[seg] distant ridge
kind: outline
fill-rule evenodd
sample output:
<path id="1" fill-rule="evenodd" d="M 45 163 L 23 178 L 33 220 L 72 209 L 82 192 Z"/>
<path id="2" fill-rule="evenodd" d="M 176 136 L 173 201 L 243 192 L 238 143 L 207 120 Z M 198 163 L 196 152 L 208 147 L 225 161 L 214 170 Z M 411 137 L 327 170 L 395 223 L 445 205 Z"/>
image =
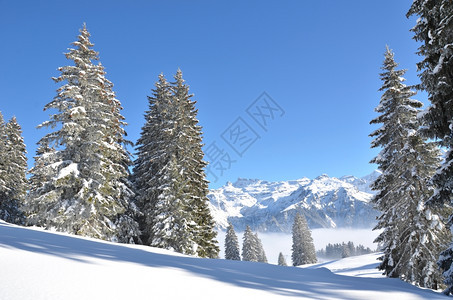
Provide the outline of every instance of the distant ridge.
<path id="1" fill-rule="evenodd" d="M 255 179 L 248 179 L 240 178 L 234 183 L 229 182 L 224 186 L 210 191 L 208 196 L 210 200 L 210 208 L 219 229 L 225 229 L 229 220 L 239 232 L 244 230 L 246 225 L 251 226 L 253 230 L 272 232 L 290 232 L 294 216 L 298 209 L 304 213 L 311 228 L 331 228 L 340 227 L 363 228 L 375 226 L 377 213 L 370 204 L 373 194 L 369 186 L 381 174 L 378 170 L 370 174 L 361 178 L 350 176 L 344 176 L 340 178 L 330 177 L 325 174 L 319 176 L 314 179 L 303 178 L 296 180 L 272 182 Z"/>

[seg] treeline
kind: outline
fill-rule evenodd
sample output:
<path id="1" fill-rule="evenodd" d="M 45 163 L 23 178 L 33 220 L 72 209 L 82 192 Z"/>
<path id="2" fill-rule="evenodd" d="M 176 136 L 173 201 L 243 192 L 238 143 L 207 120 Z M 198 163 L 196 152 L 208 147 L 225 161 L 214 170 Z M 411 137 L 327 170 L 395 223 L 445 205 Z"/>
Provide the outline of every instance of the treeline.
<path id="1" fill-rule="evenodd" d="M 293 266 L 316 263 L 317 261 L 313 240 L 306 220 L 303 214 L 297 213 L 295 217 L 292 229 L 292 257 Z M 258 237 L 257 233 L 253 233 L 250 227 L 246 226 L 243 239 L 242 256 L 243 261 L 267 262 L 266 255 L 261 241 Z M 241 260 L 238 239 L 233 226 L 230 222 L 226 230 L 225 244 L 225 259 L 234 260 Z M 280 253 L 278 259 L 278 264 L 284 266 L 288 265 L 282 253 Z"/>
<path id="2" fill-rule="evenodd" d="M 317 257 L 321 258 L 330 259 L 337 259 L 368 254 L 375 252 L 369 248 L 364 246 L 360 244 L 356 246 L 354 244 L 351 240 L 347 243 L 343 242 L 344 243 L 336 243 L 332 244 L 330 243 L 326 245 L 325 249 L 321 249 L 316 252 Z"/>
<path id="3" fill-rule="evenodd" d="M 125 120 L 121 113 L 122 107 L 113 90 L 113 84 L 109 81 L 90 40 L 90 35 L 84 24 L 77 39 L 65 55 L 73 64 L 59 68 L 60 75 L 52 79 L 59 84 L 56 95 L 43 109 L 52 113 L 48 119 L 37 127 L 50 129 L 39 141 L 34 164 L 26 180 L 27 167 L 21 129 L 14 118 L 5 125 L 0 113 L 0 218 L 21 225 L 33 225 L 64 232 L 118 242 L 144 244 L 202 257 L 217 257 L 219 251 L 213 219 L 208 208 L 208 185 L 204 169 L 207 163 L 203 160 L 201 127 L 197 123 L 197 108 L 179 69 L 171 83 L 162 74 L 148 98 L 149 108 L 145 113 L 145 124 L 142 128 L 141 135 L 135 146 L 137 159 L 133 161 L 125 146 L 133 144 L 125 138 Z"/>

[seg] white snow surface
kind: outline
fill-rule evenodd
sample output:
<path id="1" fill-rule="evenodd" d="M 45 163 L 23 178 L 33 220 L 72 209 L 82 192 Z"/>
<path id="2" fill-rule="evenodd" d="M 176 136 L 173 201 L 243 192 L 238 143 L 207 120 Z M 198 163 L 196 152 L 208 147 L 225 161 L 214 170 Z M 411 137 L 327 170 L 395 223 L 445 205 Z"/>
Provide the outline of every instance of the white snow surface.
<path id="1" fill-rule="evenodd" d="M 248 224 L 254 230 L 264 232 L 290 232 L 295 213 L 302 209 L 310 227 L 315 228 L 353 227 L 366 228 L 374 226 L 377 214 L 370 202 L 373 196 L 370 185 L 380 174 L 379 170 L 374 172 L 364 177 L 344 176 L 340 178 L 330 177 L 324 174 L 312 180 L 307 178 L 288 181 L 270 182 L 257 179 L 244 179 L 240 178 L 234 183 L 228 182 L 225 186 L 211 191 L 208 195 L 210 202 L 210 209 L 219 229 L 225 229 L 230 221 L 236 229 L 242 232 Z"/>
<path id="2" fill-rule="evenodd" d="M 303 267 L 282 267 L 269 264 L 211 259 L 203 259 L 181 255 L 165 250 L 144 246 L 118 244 L 46 231 L 36 228 L 27 228 L 11 225 L 0 221 L 0 300 L 43 299 L 110 299 L 293 299 L 425 299 L 449 299 L 434 291 L 421 289 L 396 279 L 383 278 L 375 269 L 377 265 L 376 254 L 350 258 Z"/>
<path id="3" fill-rule="evenodd" d="M 60 170 L 58 175 L 56 179 L 64 178 L 65 177 L 72 173 L 73 173 L 76 178 L 79 174 L 78 168 L 78 164 L 74 163 L 70 163 L 70 164 L 66 166 Z"/>

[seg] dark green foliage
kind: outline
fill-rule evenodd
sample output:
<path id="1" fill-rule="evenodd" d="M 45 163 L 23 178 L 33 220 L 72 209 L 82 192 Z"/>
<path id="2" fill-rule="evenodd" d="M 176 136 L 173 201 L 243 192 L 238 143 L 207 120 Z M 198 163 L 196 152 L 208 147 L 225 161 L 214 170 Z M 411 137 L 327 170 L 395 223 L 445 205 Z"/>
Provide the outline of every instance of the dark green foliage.
<path id="1" fill-rule="evenodd" d="M 325 249 L 318 250 L 316 253 L 316 256 L 328 259 L 337 259 L 351 256 L 355 256 L 373 253 L 373 251 L 368 247 L 366 248 L 362 245 L 354 246 L 354 243 L 350 241 L 351 242 L 345 243 L 336 243 L 332 244 L 330 243 L 326 245 Z"/>
<path id="2" fill-rule="evenodd" d="M 243 238 L 242 257 L 243 261 L 247 261 L 260 262 L 267 263 L 267 259 L 265 253 L 262 243 L 257 234 L 252 232 L 251 228 L 247 225 Z"/>
<path id="3" fill-rule="evenodd" d="M 170 249 L 183 253 L 213 258 L 218 256 L 219 249 L 215 238 L 214 223 L 208 207 L 208 186 L 204 170 L 206 164 L 203 160 L 201 128 L 198 124 L 195 102 L 191 100 L 188 87 L 182 77 L 182 72 L 178 69 L 174 83 L 169 84 L 161 74 L 152 95 L 149 99 L 149 108 L 145 116 L 146 123 L 142 128 L 141 136 L 137 143 L 137 159 L 134 166 L 133 179 L 137 193 L 136 202 L 142 214 L 140 221 L 143 242 L 148 245 Z"/>
<path id="4" fill-rule="evenodd" d="M 4 124 L 3 117 L 0 112 L 0 218 L 8 222 L 22 225 L 24 222 L 24 215 L 21 208 L 26 195 L 27 185 L 26 173 L 27 169 L 26 152 L 24 141 L 23 141 L 21 128 L 14 117 L 6 124 Z"/>
<path id="5" fill-rule="evenodd" d="M 439 144 L 447 149 L 444 162 L 432 178 L 435 190 L 428 203 L 432 207 L 436 206 L 442 210 L 447 206 L 451 206 L 453 202 L 453 130 L 452 122 L 453 118 L 453 2 L 449 0 L 414 0 L 407 16 L 418 16 L 417 22 L 412 30 L 416 41 L 421 42 L 418 53 L 423 59 L 417 65 L 420 72 L 419 75 L 421 82 L 418 88 L 427 92 L 431 104 L 421 116 L 423 134 L 427 137 L 436 140 Z M 448 249 L 441 253 L 438 264 L 444 272 L 445 281 L 447 285 L 446 294 L 453 294 L 453 249 L 453 242 Z M 453 215 L 450 213 L 449 224 L 453 224 Z"/>
<path id="6" fill-rule="evenodd" d="M 283 252 L 280 252 L 278 258 L 278 265 L 281 266 L 287 266 L 286 260 L 282 253 Z"/>
<path id="7" fill-rule="evenodd" d="M 225 259 L 234 260 L 241 260 L 239 246 L 238 239 L 233 226 L 230 222 L 227 228 L 225 240 Z"/>
<path id="8" fill-rule="evenodd" d="M 299 213 L 297 213 L 295 217 L 292 229 L 292 258 L 293 266 L 316 263 L 317 262 L 316 253 L 311 233 L 306 220 L 304 216 Z"/>
<path id="9" fill-rule="evenodd" d="M 425 203 L 434 193 L 429 181 L 440 161 L 440 153 L 436 146 L 431 143 L 426 143 L 419 133 L 418 109 L 422 106 L 421 102 L 409 98 L 416 94 L 403 84 L 405 70 L 396 70 L 397 64 L 394 60 L 394 54 L 387 48 L 381 74 L 383 95 L 375 111 L 381 114 L 370 123 L 383 125 L 369 136 L 375 137 L 372 143 L 372 147 L 382 147 L 381 153 L 370 162 L 378 164 L 382 173 L 372 186 L 377 193 L 372 201 L 377 209 L 382 212 L 378 219 L 378 223 L 375 229 L 383 230 L 379 235 L 375 242 L 381 243 L 384 254 L 381 258 L 382 262 L 379 267 L 388 277 L 397 277 L 423 287 L 435 288 L 440 280 L 440 274 L 435 266 L 436 258 L 448 239 L 450 234 L 443 223 L 444 210 L 426 208 Z"/>
<path id="10" fill-rule="evenodd" d="M 65 56 L 75 64 L 59 68 L 60 76 L 52 79 L 56 82 L 62 84 L 53 100 L 45 106 L 45 110 L 54 110 L 54 114 L 50 115 L 50 119 L 39 126 L 54 129 L 38 142 L 38 148 L 34 166 L 31 170 L 31 188 L 25 204 L 28 224 L 35 225 L 75 234 L 108 240 L 130 242 L 138 235 L 138 226 L 133 219 L 133 206 L 130 202 L 133 195 L 128 179 L 129 173 L 128 168 L 131 163 L 129 154 L 123 146 L 128 143 L 125 139 L 124 118 L 121 114 L 122 107 L 113 90 L 113 85 L 105 76 L 104 66 L 94 63 L 98 58 L 98 53 L 92 49 L 93 45 L 89 39 L 90 35 L 84 25 L 76 42 L 72 43 L 75 49 L 69 49 Z"/>

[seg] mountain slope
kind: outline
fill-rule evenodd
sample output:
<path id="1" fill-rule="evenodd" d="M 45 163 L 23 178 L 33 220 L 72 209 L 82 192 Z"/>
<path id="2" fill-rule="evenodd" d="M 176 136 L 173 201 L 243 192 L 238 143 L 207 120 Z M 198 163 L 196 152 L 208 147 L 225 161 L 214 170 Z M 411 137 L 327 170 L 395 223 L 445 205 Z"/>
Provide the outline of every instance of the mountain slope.
<path id="1" fill-rule="evenodd" d="M 253 230 L 276 232 L 289 232 L 297 209 L 303 211 L 311 228 L 358 227 L 372 227 L 375 223 L 377 213 L 369 202 L 373 196 L 369 187 L 370 183 L 376 179 L 379 174 L 377 171 L 362 178 L 358 178 L 351 176 L 345 176 L 339 179 L 322 175 L 312 180 L 305 178 L 292 181 L 270 182 L 254 179 L 239 179 L 234 183 L 230 183 L 216 190 L 212 190 L 208 196 L 210 200 L 210 208 L 219 229 L 225 229 L 229 220 L 241 232 L 248 224 Z"/>
<path id="2" fill-rule="evenodd" d="M 34 229 L 19 227 L 0 222 L 0 300 L 45 299 L 95 299 L 99 300 L 134 299 L 269 299 L 344 299 L 445 299 L 445 297 L 434 292 L 417 288 L 397 279 L 377 278 L 361 278 L 368 269 L 376 276 L 374 269 L 377 263 L 375 256 L 363 257 L 359 263 L 348 261 L 337 261 L 333 266 L 349 276 L 337 275 L 320 264 L 306 268 L 284 267 L 269 264 L 213 259 L 202 259 L 180 255 L 165 250 L 144 246 L 115 244 L 87 238 L 83 238 Z"/>

